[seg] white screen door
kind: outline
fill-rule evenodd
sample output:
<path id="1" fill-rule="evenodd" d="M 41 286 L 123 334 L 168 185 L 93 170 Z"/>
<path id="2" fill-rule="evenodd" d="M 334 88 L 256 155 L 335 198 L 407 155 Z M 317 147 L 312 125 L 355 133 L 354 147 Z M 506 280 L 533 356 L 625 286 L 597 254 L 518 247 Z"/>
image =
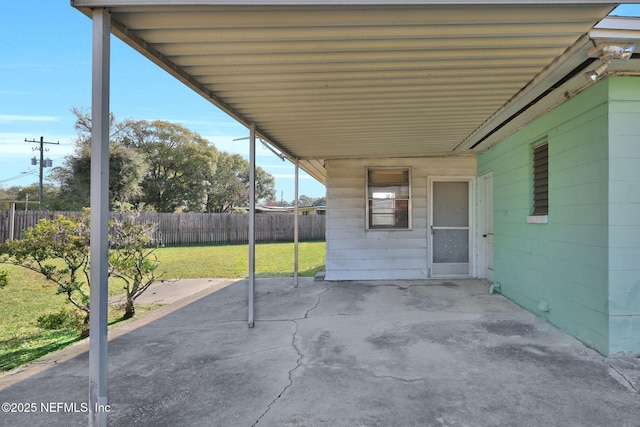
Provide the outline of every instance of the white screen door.
<path id="1" fill-rule="evenodd" d="M 431 202 L 431 273 L 431 277 L 446 276 L 468 276 L 470 272 L 470 224 L 469 181 L 432 181 Z"/>

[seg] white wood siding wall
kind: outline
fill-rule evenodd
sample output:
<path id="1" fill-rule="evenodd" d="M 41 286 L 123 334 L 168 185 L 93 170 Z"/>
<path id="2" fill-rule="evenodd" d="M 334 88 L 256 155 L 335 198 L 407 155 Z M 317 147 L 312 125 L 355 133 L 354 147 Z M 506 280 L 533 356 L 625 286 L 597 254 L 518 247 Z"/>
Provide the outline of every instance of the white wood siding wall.
<path id="1" fill-rule="evenodd" d="M 428 198 L 427 185 L 428 177 L 461 176 L 476 176 L 476 156 L 460 156 L 441 158 L 354 159 L 327 161 L 327 212 L 326 235 L 327 243 L 326 280 L 360 280 L 421 279 L 428 277 L 427 267 L 428 251 Z M 366 230 L 366 171 L 367 167 L 411 167 L 411 200 L 412 230 Z"/>

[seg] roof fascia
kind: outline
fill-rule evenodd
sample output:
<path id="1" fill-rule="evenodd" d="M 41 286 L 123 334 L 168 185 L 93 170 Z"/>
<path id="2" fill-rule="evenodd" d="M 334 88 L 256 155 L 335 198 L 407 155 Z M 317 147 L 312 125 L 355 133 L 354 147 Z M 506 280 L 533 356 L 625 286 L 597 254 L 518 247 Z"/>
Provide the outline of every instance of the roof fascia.
<path id="1" fill-rule="evenodd" d="M 214 5 L 230 5 L 234 6 L 255 5 L 330 5 L 338 6 L 343 5 L 443 5 L 504 5 L 543 4 L 577 4 L 612 4 L 637 3 L 637 0 L 528 0 L 523 1 L 503 0 L 400 0 L 396 1 L 382 0 L 71 0 L 71 5 L 75 7 L 103 7 L 126 6 L 157 6 Z"/>
<path id="2" fill-rule="evenodd" d="M 599 63 L 596 57 L 589 61 L 589 50 L 601 43 L 634 43 L 640 46 L 640 18 L 614 16 L 603 19 L 592 30 L 527 86 L 530 95 L 540 97 L 526 104 L 526 98 L 505 104 L 503 115 L 498 113 L 484 124 L 466 141 L 459 145 L 456 150 L 472 149 L 480 152 L 498 143 L 534 119 L 544 114 L 592 85 L 582 79 L 582 74 Z M 609 68 L 607 75 L 640 75 L 640 68 L 637 61 L 638 54 L 633 55 L 636 60 L 624 61 L 613 61 Z M 540 89 L 548 88 L 546 92 L 534 89 L 535 82 L 541 84 Z M 521 115 L 516 113 L 522 109 Z M 509 111 L 512 115 L 508 116 Z"/>
<path id="3" fill-rule="evenodd" d="M 612 16 L 604 19 L 600 22 L 591 30 L 589 34 L 592 40 L 596 43 L 600 43 L 610 41 L 621 42 L 638 43 L 640 40 L 640 18 L 626 17 L 620 17 Z"/>
<path id="4" fill-rule="evenodd" d="M 530 119 L 530 106 L 538 103 L 540 97 L 544 97 L 547 92 L 566 77 L 571 71 L 583 64 L 588 57 L 588 52 L 595 46 L 588 35 L 584 35 L 533 79 L 455 148 L 453 152 L 465 152 L 469 150 L 480 151 L 498 142 L 521 127 L 524 123 L 528 123 Z"/>

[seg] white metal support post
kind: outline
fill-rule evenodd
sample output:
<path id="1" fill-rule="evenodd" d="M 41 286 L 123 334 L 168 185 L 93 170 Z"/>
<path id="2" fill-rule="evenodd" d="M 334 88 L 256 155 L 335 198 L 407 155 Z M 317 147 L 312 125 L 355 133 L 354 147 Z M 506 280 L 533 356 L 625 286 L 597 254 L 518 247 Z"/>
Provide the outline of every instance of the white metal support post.
<path id="1" fill-rule="evenodd" d="M 97 8 L 93 10 L 92 73 L 92 115 L 90 208 L 91 218 L 90 241 L 90 297 L 91 305 L 89 364 L 89 427 L 107 426 L 107 379 L 107 355 L 108 251 L 108 224 L 109 208 L 108 203 L 109 163 L 109 98 L 110 72 L 110 38 L 111 22 L 110 13 L 105 8 Z"/>
<path id="2" fill-rule="evenodd" d="M 254 307 L 255 285 L 255 242 L 256 238 L 255 233 L 255 213 L 256 209 L 255 190 L 256 147 L 256 140 L 255 123 L 251 123 L 250 128 L 250 150 L 249 189 L 249 266 L 248 297 L 248 328 L 254 328 Z"/>
<path id="3" fill-rule="evenodd" d="M 299 160 L 296 156 L 295 167 L 295 188 L 294 227 L 294 287 L 298 287 L 299 282 L 298 278 L 299 276 L 298 272 L 299 268 L 299 212 L 299 206 L 298 208 L 299 200 Z"/>

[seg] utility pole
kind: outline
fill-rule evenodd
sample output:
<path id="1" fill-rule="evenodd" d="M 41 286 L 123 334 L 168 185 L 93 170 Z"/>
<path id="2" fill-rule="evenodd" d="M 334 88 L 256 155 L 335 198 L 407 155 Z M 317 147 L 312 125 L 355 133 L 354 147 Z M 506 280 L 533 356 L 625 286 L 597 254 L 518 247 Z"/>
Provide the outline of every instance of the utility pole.
<path id="1" fill-rule="evenodd" d="M 27 140 L 25 137 L 25 142 L 39 143 L 39 148 L 33 148 L 40 151 L 39 170 L 39 191 L 38 195 L 39 199 L 39 203 L 42 203 L 43 187 L 43 170 L 45 166 L 44 153 L 44 144 L 59 144 L 59 142 L 48 142 L 44 141 L 44 137 L 41 136 L 39 141 L 35 140 Z M 50 159 L 47 159 L 46 167 L 51 167 L 52 163 Z M 32 165 L 35 165 L 35 156 L 32 160 Z"/>

